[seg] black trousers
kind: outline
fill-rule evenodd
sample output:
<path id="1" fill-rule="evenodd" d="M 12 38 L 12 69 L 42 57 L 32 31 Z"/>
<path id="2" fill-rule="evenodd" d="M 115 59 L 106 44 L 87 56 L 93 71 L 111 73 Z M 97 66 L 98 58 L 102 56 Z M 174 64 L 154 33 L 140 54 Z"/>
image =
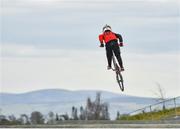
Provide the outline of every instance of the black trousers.
<path id="1" fill-rule="evenodd" d="M 120 52 L 120 50 L 117 40 L 113 40 L 107 43 L 106 44 L 106 53 L 108 64 L 108 66 L 112 67 L 111 66 L 111 65 L 113 53 L 113 51 L 118 61 L 120 67 L 123 68 L 123 64 Z"/>

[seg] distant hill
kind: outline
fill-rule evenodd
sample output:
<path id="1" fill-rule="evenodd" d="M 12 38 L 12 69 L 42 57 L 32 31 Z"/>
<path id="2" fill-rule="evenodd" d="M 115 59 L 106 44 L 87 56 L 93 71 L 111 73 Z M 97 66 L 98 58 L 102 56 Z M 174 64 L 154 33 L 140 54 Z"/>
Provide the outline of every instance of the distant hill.
<path id="1" fill-rule="evenodd" d="M 44 90 L 41 90 L 30 92 L 18 94 L 4 93 L 0 93 L 0 105 L 2 112 L 2 114 L 8 115 L 12 114 L 19 115 L 24 113 L 29 114 L 33 111 L 39 111 L 43 113 L 44 114 L 48 114 L 49 111 L 52 111 L 56 113 L 62 114 L 67 112 L 70 116 L 71 114 L 71 110 L 72 106 L 80 107 L 81 106 L 85 106 L 86 104 L 86 100 L 89 96 L 92 100 L 94 100 L 96 96 L 96 92 L 101 92 L 102 100 L 104 102 L 110 103 L 109 104 L 109 110 L 111 118 L 114 119 L 116 116 L 116 111 L 120 111 L 121 115 L 123 113 L 127 113 L 133 110 L 155 103 L 155 100 L 152 98 L 140 97 L 124 95 L 105 91 L 87 90 L 72 91 L 59 89 L 48 89 Z"/>

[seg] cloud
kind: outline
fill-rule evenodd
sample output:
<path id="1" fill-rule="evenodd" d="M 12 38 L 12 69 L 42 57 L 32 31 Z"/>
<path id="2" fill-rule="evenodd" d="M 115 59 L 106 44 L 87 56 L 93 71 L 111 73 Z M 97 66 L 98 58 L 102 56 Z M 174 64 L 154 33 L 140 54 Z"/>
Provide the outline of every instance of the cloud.
<path id="1" fill-rule="evenodd" d="M 1 46 L 3 46 L 1 50 L 2 50 L 2 55 L 0 56 L 5 57 L 53 57 L 60 56 L 66 51 L 59 49 L 46 49 L 48 48 L 42 49 L 38 49 L 36 46 L 32 45 L 25 45 L 9 44 L 4 44 Z"/>
<path id="2" fill-rule="evenodd" d="M 82 49 L 95 49 L 95 46 L 98 42 L 98 34 L 101 33 L 101 29 L 104 24 L 108 23 L 112 25 L 114 31 L 122 34 L 130 52 L 136 52 L 137 50 L 142 53 L 147 53 L 172 52 L 177 51 L 178 45 L 178 37 L 179 32 L 177 26 L 179 26 L 178 1 L 172 0 L 174 1 L 147 1 L 139 0 L 135 1 L 115 0 L 111 1 L 106 0 L 103 4 L 101 0 L 95 1 L 86 1 L 86 2 L 79 0 L 71 1 L 54 1 L 49 4 L 44 5 L 43 3 L 49 3 L 50 1 L 39 2 L 31 1 L 23 1 L 19 0 L 12 2 L 12 0 L 4 1 L 2 27 L 3 32 L 2 35 L 2 40 L 3 44 L 9 43 L 13 43 L 20 45 L 35 46 L 41 48 L 47 47 L 47 48 Z M 9 11 L 13 12 L 12 15 L 8 14 L 5 13 Z M 42 3 L 41 7 L 38 3 Z M 173 45 L 169 45 L 170 41 Z"/>

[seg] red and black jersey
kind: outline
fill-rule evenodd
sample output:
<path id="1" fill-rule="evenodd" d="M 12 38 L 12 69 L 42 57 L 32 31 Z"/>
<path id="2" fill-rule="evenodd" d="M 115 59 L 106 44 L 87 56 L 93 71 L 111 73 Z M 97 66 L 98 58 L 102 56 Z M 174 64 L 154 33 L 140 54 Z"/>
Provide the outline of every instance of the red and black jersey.
<path id="1" fill-rule="evenodd" d="M 104 33 L 99 35 L 99 40 L 102 44 L 104 41 L 106 43 L 110 42 L 110 41 L 119 39 L 119 42 L 123 42 L 122 37 L 120 34 L 117 34 L 110 31 L 106 31 L 108 32 L 104 32 Z"/>

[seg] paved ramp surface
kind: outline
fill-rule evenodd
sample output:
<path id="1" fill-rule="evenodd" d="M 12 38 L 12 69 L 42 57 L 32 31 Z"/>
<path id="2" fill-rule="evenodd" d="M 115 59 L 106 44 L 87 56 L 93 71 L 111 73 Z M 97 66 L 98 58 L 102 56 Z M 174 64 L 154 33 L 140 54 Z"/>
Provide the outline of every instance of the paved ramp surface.
<path id="1" fill-rule="evenodd" d="M 62 121 L 52 125 L 45 125 L 47 124 L 39 125 L 0 125 L 0 128 L 35 128 L 44 128 L 48 129 L 52 128 L 56 129 L 63 128 L 77 128 L 75 129 L 82 128 L 97 128 L 95 129 L 102 128 L 115 128 L 124 129 L 124 128 L 128 129 L 139 128 L 143 129 L 147 129 L 151 128 L 152 129 L 166 128 L 170 129 L 168 128 L 174 129 L 172 128 L 180 129 L 180 121 L 178 120 L 170 120 L 152 121 L 102 121 L 104 120 L 99 121 L 95 121 L 91 120 L 93 121 Z"/>
<path id="2" fill-rule="evenodd" d="M 151 129 L 168 128 L 176 128 L 180 129 L 180 124 L 85 124 L 81 125 L 73 124 L 67 124 L 63 125 L 64 124 L 60 125 L 31 125 L 27 126 L 23 125 L 17 125 L 5 126 L 1 126 L 0 125 L 1 129 L 4 128 L 8 129 L 6 128 L 47 128 L 45 129 L 51 128 L 55 129 L 62 128 L 77 128 L 75 129 L 82 128 L 97 128 L 95 129 L 102 128 L 114 128 L 118 129 L 116 128 L 122 129 L 127 128 L 125 129 L 138 128 L 147 129 L 151 128 Z"/>
<path id="3" fill-rule="evenodd" d="M 118 127 L 116 128 L 104 128 L 107 129 L 180 129 L 180 128 L 169 128 L 171 127 L 165 128 L 150 128 L 152 127 L 148 128 L 150 127 L 144 128 L 140 128 L 136 127 L 132 128 L 124 128 Z M 31 128 L 34 129 L 73 129 L 71 128 L 50 128 L 52 127 L 46 128 L 48 127 L 44 128 L 40 127 L 42 128 Z M 74 128 L 77 129 L 104 129 L 102 128 Z M 14 128 L 15 129 L 27 129 L 25 128 L 16 128 L 18 127 Z M 11 128 L 0 128 L 3 129 L 13 129 Z M 29 127 L 28 129 L 30 129 Z"/>

